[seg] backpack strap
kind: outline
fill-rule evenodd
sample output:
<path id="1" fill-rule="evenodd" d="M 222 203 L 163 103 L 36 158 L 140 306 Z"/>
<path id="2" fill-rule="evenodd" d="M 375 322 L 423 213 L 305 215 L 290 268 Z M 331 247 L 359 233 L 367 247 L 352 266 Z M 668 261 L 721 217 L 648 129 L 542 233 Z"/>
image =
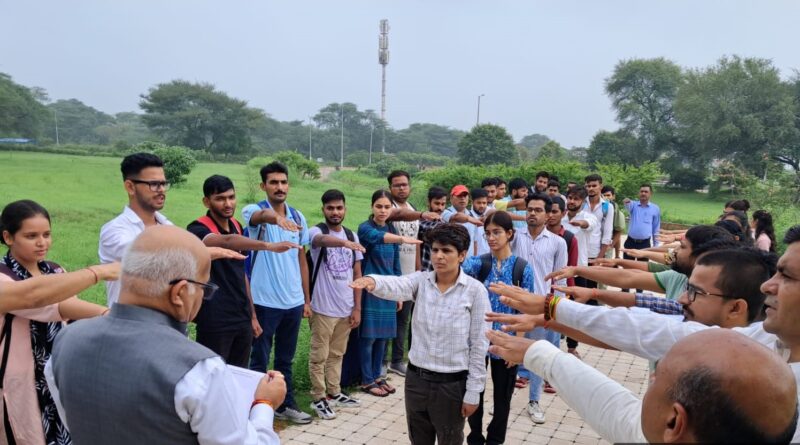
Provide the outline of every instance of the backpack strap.
<path id="1" fill-rule="evenodd" d="M 525 268 L 528 264 L 526 260 L 516 256 L 515 261 L 513 268 L 512 277 L 512 284 L 521 288 L 524 275 Z"/>
<path id="2" fill-rule="evenodd" d="M 212 218 L 207 215 L 197 218 L 197 222 L 198 222 L 207 228 L 211 231 L 211 233 L 219 235 L 220 231 L 215 223 Z"/>
<path id="3" fill-rule="evenodd" d="M 351 242 L 355 242 L 355 236 L 353 232 L 349 229 L 343 226 L 347 239 Z M 353 252 L 353 266 L 355 266 L 356 260 L 356 252 Z"/>
<path id="4" fill-rule="evenodd" d="M 234 218 L 231 218 L 230 220 L 233 224 L 235 230 L 238 235 L 243 235 L 244 232 L 242 227 L 238 221 Z"/>
<path id="5" fill-rule="evenodd" d="M 9 356 L 11 337 L 12 323 L 15 316 L 10 313 L 6 313 L 4 319 L 4 325 L 2 331 L 0 334 L 0 343 L 3 343 L 3 352 L 2 358 L 0 361 L 0 389 L 3 389 L 3 382 Z M 0 272 L 15 281 L 19 281 L 19 279 L 15 273 L 4 263 L 0 263 Z"/>
<path id="6" fill-rule="evenodd" d="M 478 274 L 477 279 L 483 284 L 488 277 L 491 270 L 491 254 L 484 254 L 479 256 L 481 262 L 481 266 Z"/>
<path id="7" fill-rule="evenodd" d="M 323 246 L 320 246 L 320 251 L 316 262 L 314 263 L 312 275 L 310 281 L 310 292 L 312 295 L 315 286 L 320 267 L 327 257 L 327 248 Z M 329 235 L 329 230 L 328 225 L 324 223 L 320 223 L 315 226 L 319 228 L 323 235 Z M 311 257 L 311 250 L 308 251 L 309 257 Z"/>
<path id="8" fill-rule="evenodd" d="M 258 255 L 259 251 L 254 249 L 248 256 L 249 263 L 247 271 L 247 277 L 252 279 L 252 275 Z M 263 223 L 258 225 L 258 230 L 255 239 L 258 240 L 262 240 L 265 225 Z M 267 200 L 263 200 L 257 203 L 257 204 L 262 210 L 272 208 Z"/>

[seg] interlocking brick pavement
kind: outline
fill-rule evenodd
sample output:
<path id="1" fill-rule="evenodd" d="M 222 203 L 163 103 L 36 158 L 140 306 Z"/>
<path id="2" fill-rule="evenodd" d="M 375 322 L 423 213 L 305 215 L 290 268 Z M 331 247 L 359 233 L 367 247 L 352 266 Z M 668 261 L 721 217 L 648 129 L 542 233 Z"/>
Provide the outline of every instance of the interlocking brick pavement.
<path id="1" fill-rule="evenodd" d="M 363 402 L 360 408 L 337 410 L 337 418 L 332 420 L 321 420 L 315 417 L 311 424 L 286 426 L 279 433 L 283 444 L 312 444 L 317 445 L 340 444 L 409 444 L 403 398 L 403 378 L 389 373 L 389 382 L 398 389 L 397 393 L 382 399 L 362 393 L 351 394 Z M 564 445 L 569 444 L 607 444 L 573 411 L 556 395 L 542 393 L 540 403 L 546 414 L 546 424 L 534 425 L 525 411 L 528 400 L 528 388 L 515 390 L 512 400 L 506 441 L 507 445 L 536 444 Z M 579 349 L 584 361 L 610 376 L 638 394 L 643 395 L 648 383 L 648 361 L 628 354 L 581 345 Z M 488 378 L 485 398 L 491 406 L 492 382 Z M 492 417 L 485 412 L 484 431 Z M 470 429 L 465 425 L 465 438 Z M 565 349 L 564 341 L 561 349 Z"/>

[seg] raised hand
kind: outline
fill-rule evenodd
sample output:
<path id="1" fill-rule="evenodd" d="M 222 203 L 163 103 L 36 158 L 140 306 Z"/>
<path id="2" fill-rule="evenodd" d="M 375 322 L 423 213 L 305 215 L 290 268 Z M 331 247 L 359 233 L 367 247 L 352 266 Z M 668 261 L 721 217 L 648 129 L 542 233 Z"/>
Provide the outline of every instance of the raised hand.
<path id="1" fill-rule="evenodd" d="M 280 242 L 275 242 L 273 243 L 269 242 L 265 242 L 266 245 L 265 250 L 277 253 L 282 253 L 287 251 L 291 249 L 298 249 L 303 248 L 298 244 L 287 241 L 282 241 Z"/>
<path id="2" fill-rule="evenodd" d="M 573 297 L 574 300 L 581 303 L 585 303 L 593 298 L 592 293 L 597 289 L 592 289 L 574 286 L 570 287 L 560 286 L 552 286 L 553 290 L 562 292 L 566 295 Z"/>
<path id="3" fill-rule="evenodd" d="M 211 260 L 224 259 L 228 259 L 245 260 L 246 256 L 236 251 L 219 247 L 206 247 L 211 257 Z"/>
<path id="4" fill-rule="evenodd" d="M 356 289 L 363 289 L 369 292 L 373 291 L 376 285 L 375 280 L 370 277 L 362 277 L 355 280 L 349 284 L 349 287 Z"/>
<path id="5" fill-rule="evenodd" d="M 557 281 L 570 278 L 577 276 L 577 266 L 569 266 L 557 271 L 553 272 L 545 276 L 544 279 L 546 281 L 550 280 Z"/>
<path id="6" fill-rule="evenodd" d="M 511 286 L 503 283 L 492 283 L 489 288 L 490 291 L 500 295 L 500 302 L 523 313 L 536 315 L 544 312 L 544 296 L 531 293 L 525 290 L 515 286 Z"/>
<path id="7" fill-rule="evenodd" d="M 539 326 L 543 326 L 545 322 L 543 315 L 515 314 L 507 314 L 491 312 L 487 312 L 485 319 L 488 322 L 498 322 L 502 324 L 501 329 L 505 332 L 528 332 Z"/>
<path id="8" fill-rule="evenodd" d="M 529 347 L 536 341 L 522 337 L 513 336 L 493 330 L 485 332 L 491 344 L 488 351 L 502 358 L 511 364 L 516 364 L 523 363 L 525 355 Z"/>

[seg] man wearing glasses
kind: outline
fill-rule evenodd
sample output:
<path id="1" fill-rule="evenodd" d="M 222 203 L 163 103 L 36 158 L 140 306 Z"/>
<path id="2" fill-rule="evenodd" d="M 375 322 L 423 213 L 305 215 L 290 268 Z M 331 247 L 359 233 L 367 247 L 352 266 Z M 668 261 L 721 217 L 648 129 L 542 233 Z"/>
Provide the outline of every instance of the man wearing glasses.
<path id="1" fill-rule="evenodd" d="M 157 225 L 174 225 L 158 211 L 164 207 L 166 196 L 170 184 L 166 179 L 163 167 L 163 161 L 156 155 L 149 153 L 135 153 L 125 157 L 120 165 L 125 189 L 129 201 L 120 215 L 108 222 L 101 228 L 98 254 L 102 263 L 120 262 L 130 243 L 146 228 Z M 107 305 L 110 307 L 118 301 L 120 289 L 120 282 L 106 282 Z"/>
<path id="2" fill-rule="evenodd" d="M 218 287 L 209 281 L 211 261 L 208 249 L 193 235 L 180 228 L 163 226 L 147 228 L 131 244 L 123 259 L 119 300 L 105 316 L 70 325 L 57 338 L 45 372 L 53 398 L 76 443 L 109 444 L 169 443 L 174 444 L 277 444 L 281 441 L 273 429 L 274 408 L 281 404 L 286 394 L 286 384 L 281 373 L 272 371 L 261 377 L 253 393 L 242 391 L 222 358 L 209 349 L 187 338 L 187 323 L 195 318 L 205 300 L 211 299 Z"/>

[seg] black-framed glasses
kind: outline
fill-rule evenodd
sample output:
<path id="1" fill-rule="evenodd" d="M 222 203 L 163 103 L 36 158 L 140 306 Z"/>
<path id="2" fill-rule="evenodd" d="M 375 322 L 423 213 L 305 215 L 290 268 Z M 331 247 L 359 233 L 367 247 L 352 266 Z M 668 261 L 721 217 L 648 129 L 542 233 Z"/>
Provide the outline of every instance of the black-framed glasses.
<path id="1" fill-rule="evenodd" d="M 714 296 L 725 298 L 732 298 L 726 295 L 709 293 L 703 291 L 699 289 L 695 286 L 691 284 L 687 284 L 686 291 L 688 300 L 690 303 L 696 301 L 697 295 Z"/>
<path id="2" fill-rule="evenodd" d="M 169 190 L 171 184 L 167 181 L 146 181 L 135 179 L 128 179 L 132 182 L 136 184 L 147 184 L 151 192 L 156 192 L 163 188 L 164 192 L 165 191 Z"/>
<path id="3" fill-rule="evenodd" d="M 168 284 L 171 286 L 173 286 L 181 281 L 186 281 L 193 284 L 200 286 L 203 290 L 203 300 L 208 300 L 212 298 L 215 293 L 220 287 L 211 282 L 206 283 L 202 283 L 194 280 L 183 278 L 177 278 L 172 280 Z"/>

